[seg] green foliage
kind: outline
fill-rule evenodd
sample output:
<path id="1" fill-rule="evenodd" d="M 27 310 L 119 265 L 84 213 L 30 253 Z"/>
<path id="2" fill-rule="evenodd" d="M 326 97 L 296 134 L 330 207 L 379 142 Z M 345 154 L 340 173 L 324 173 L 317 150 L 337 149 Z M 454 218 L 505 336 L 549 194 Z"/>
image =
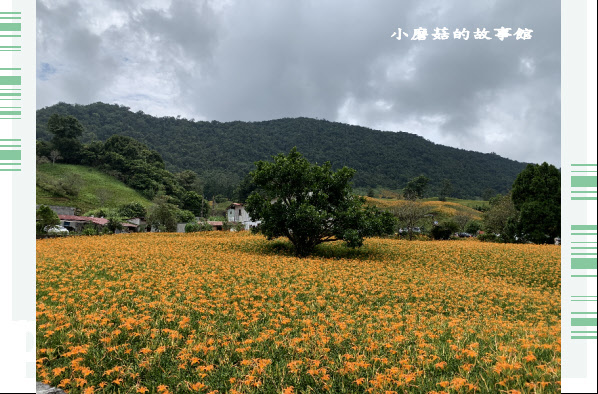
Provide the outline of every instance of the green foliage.
<path id="1" fill-rule="evenodd" d="M 47 232 L 46 229 L 47 227 L 52 226 L 59 225 L 61 220 L 57 217 L 59 216 L 47 206 L 41 205 L 39 209 L 36 212 L 36 231 L 41 234 Z"/>
<path id="2" fill-rule="evenodd" d="M 245 230 L 245 227 L 243 223 L 237 222 L 233 222 L 223 221 L 223 231 L 231 231 L 229 230 L 236 231 L 236 232 Z"/>
<path id="3" fill-rule="evenodd" d="M 449 197 L 452 195 L 453 191 L 452 183 L 448 179 L 444 179 L 442 182 L 442 186 L 439 193 L 439 201 L 446 201 L 447 197 Z"/>
<path id="4" fill-rule="evenodd" d="M 107 140 L 99 154 L 102 162 L 101 169 L 120 180 L 134 189 L 138 190 L 148 198 L 152 198 L 161 193 L 178 198 L 183 194 L 184 190 L 174 175 L 165 169 L 163 160 L 158 152 L 151 150 L 144 144 L 130 137 L 118 135 L 113 135 Z"/>
<path id="5" fill-rule="evenodd" d="M 128 203 L 135 202 L 147 207 L 152 203 L 129 187 L 114 178 L 109 176 L 94 168 L 76 165 L 56 164 L 42 164 L 37 166 L 36 196 L 37 204 L 71 206 L 80 207 L 84 212 L 102 206 L 114 208 Z M 68 194 L 61 186 L 67 179 L 81 179 L 80 187 L 76 195 Z M 105 195 L 102 202 L 98 199 L 101 194 Z"/>
<path id="6" fill-rule="evenodd" d="M 496 234 L 492 233 L 483 233 L 485 234 L 480 234 L 478 237 L 479 240 L 483 242 L 499 242 L 502 240 Z"/>
<path id="7" fill-rule="evenodd" d="M 485 232 L 489 233 L 500 234 L 506 240 L 513 238 L 512 234 L 508 234 L 507 224 L 511 223 L 517 217 L 518 213 L 513 203 L 510 193 L 504 196 L 498 195 L 490 200 L 490 208 L 483 216 L 483 227 Z"/>
<path id="8" fill-rule="evenodd" d="M 75 164 L 79 163 L 81 156 L 82 145 L 78 138 L 83 134 L 84 128 L 76 118 L 70 115 L 66 116 L 62 116 L 54 113 L 48 120 L 47 125 L 47 129 L 53 136 L 51 143 L 52 147 L 60 153 L 65 162 Z"/>
<path id="9" fill-rule="evenodd" d="M 465 228 L 465 232 L 474 235 L 479 231 L 482 230 L 483 226 L 482 222 L 481 222 L 477 220 L 471 220 L 466 224 Z"/>
<path id="10" fill-rule="evenodd" d="M 195 216 L 202 217 L 207 216 L 209 209 L 209 205 L 207 201 L 205 201 L 203 197 L 194 191 L 188 191 L 183 194 L 181 201 L 182 208 L 192 212 Z"/>
<path id="11" fill-rule="evenodd" d="M 530 164 L 517 176 L 512 189 L 512 198 L 514 206 L 519 212 L 518 222 L 514 225 L 524 240 L 536 243 L 552 243 L 554 238 L 560 235 L 561 219 L 561 173 L 555 166 L 544 163 L 540 165 Z"/>
<path id="12" fill-rule="evenodd" d="M 194 192 L 198 194 L 202 194 L 202 189 L 203 189 L 202 185 L 198 176 L 194 171 L 189 170 L 185 170 L 178 173 L 174 174 L 176 179 L 181 186 L 187 191 Z"/>
<path id="13" fill-rule="evenodd" d="M 239 185 L 235 191 L 234 196 L 235 201 L 241 203 L 245 203 L 247 199 L 252 192 L 257 190 L 257 187 L 254 182 L 250 174 L 247 174 L 243 179 L 243 180 Z"/>
<path id="14" fill-rule="evenodd" d="M 120 212 L 118 208 L 100 207 L 102 208 L 99 208 L 87 211 L 84 214 L 84 216 L 91 216 L 99 218 L 105 218 L 117 216 L 121 213 Z"/>
<path id="15" fill-rule="evenodd" d="M 454 233 L 458 231 L 459 225 L 455 222 L 451 220 L 445 220 L 432 228 L 431 235 L 434 239 L 439 240 L 448 240 Z"/>
<path id="16" fill-rule="evenodd" d="M 109 219 L 108 217 L 108 222 L 105 227 L 109 229 L 111 233 L 115 233 L 118 230 L 123 230 L 122 222 L 122 218 L 116 217 L 110 217 Z"/>
<path id="17" fill-rule="evenodd" d="M 170 203 L 170 198 L 164 195 L 160 195 L 154 199 L 154 204 L 148 211 L 147 222 L 148 226 L 156 228 L 161 231 L 176 232 L 177 218 L 177 214 L 179 210 L 175 205 Z"/>
<path id="18" fill-rule="evenodd" d="M 75 173 L 67 173 L 60 177 L 50 177 L 43 173 L 36 173 L 36 186 L 53 196 L 58 197 L 76 198 L 79 194 L 80 191 L 83 186 L 84 182 L 81 176 Z"/>
<path id="19" fill-rule="evenodd" d="M 186 223 L 191 222 L 196 220 L 194 213 L 188 210 L 185 210 L 177 209 L 176 214 L 176 218 L 178 223 Z"/>
<path id="20" fill-rule="evenodd" d="M 185 232 L 188 233 L 194 232 L 209 231 L 213 231 L 213 226 L 210 224 L 206 222 L 190 222 L 185 225 Z"/>
<path id="21" fill-rule="evenodd" d="M 495 190 L 491 188 L 486 188 L 482 193 L 482 199 L 487 201 L 489 200 L 497 194 Z"/>
<path id="22" fill-rule="evenodd" d="M 147 212 L 146 208 L 141 203 L 137 202 L 133 202 L 126 204 L 122 205 L 118 208 L 118 212 L 121 217 L 126 218 L 134 218 L 139 217 L 141 218 L 146 216 Z"/>
<path id="23" fill-rule="evenodd" d="M 379 211 L 372 207 L 363 207 L 364 200 L 352 194 L 349 182 L 355 173 L 355 170 L 344 167 L 335 172 L 328 161 L 321 166 L 311 164 L 294 147 L 287 156 L 280 154 L 274 157 L 274 162 L 261 161 L 256 163 L 256 170 L 251 173 L 254 183 L 263 190 L 262 194 L 252 193 L 247 201 L 246 209 L 253 220 L 262 220 L 260 231 L 270 240 L 284 235 L 291 241 L 298 256 L 305 256 L 310 254 L 318 244 L 336 240 L 343 240 L 351 247 L 358 247 L 362 245 L 364 237 L 393 233 L 394 219 L 390 213 Z"/>
<path id="24" fill-rule="evenodd" d="M 408 182 L 406 187 L 403 190 L 403 192 L 405 199 L 410 200 L 420 199 L 423 198 L 427 187 L 430 181 L 430 179 L 423 175 L 421 175 L 415 178 L 414 178 Z"/>
<path id="25" fill-rule="evenodd" d="M 197 122 L 171 117 L 158 118 L 139 112 L 131 112 L 128 107 L 101 103 L 85 105 L 72 105 L 61 103 L 37 111 L 37 139 L 49 141 L 51 137 L 46 126 L 49 117 L 55 113 L 74 116 L 86 127 L 81 142 L 88 144 L 95 139 L 105 141 L 115 133 L 134 138 L 160 153 L 168 170 L 177 172 L 191 170 L 197 173 L 204 184 L 208 184 L 206 176 L 211 175 L 209 188 L 202 192 L 210 201 L 214 195 L 221 194 L 231 198 L 235 189 L 257 161 L 266 160 L 280 152 L 287 152 L 295 145 L 311 163 L 330 161 L 334 170 L 347 166 L 357 170 L 353 180 L 355 188 L 367 188 L 398 190 L 404 188 L 409 180 L 421 174 L 429 178 L 429 195 L 439 195 L 443 179 L 450 178 L 453 188 L 453 196 L 459 198 L 474 198 L 482 196 L 484 190 L 490 188 L 500 193 L 507 193 L 518 173 L 525 169 L 525 164 L 502 158 L 496 155 L 461 150 L 432 143 L 419 136 L 403 132 L 380 132 L 363 127 L 307 118 L 288 118 L 259 122 Z"/>
<path id="26" fill-rule="evenodd" d="M 459 214 L 452 217 L 452 221 L 456 223 L 458 227 L 458 231 L 461 232 L 466 232 L 466 226 L 472 221 L 472 217 L 469 215 L 463 214 Z"/>
<path id="27" fill-rule="evenodd" d="M 98 235 L 98 231 L 95 225 L 91 224 L 87 224 L 83 227 L 82 231 L 82 235 Z"/>
<path id="28" fill-rule="evenodd" d="M 414 239 L 416 235 L 414 232 L 414 228 L 423 226 L 429 224 L 430 220 L 427 216 L 430 212 L 429 208 L 420 202 L 408 200 L 404 203 L 392 209 L 391 213 L 397 218 L 399 229 L 407 229 L 407 235 L 410 240 Z M 398 234 L 402 234 L 400 230 Z"/>

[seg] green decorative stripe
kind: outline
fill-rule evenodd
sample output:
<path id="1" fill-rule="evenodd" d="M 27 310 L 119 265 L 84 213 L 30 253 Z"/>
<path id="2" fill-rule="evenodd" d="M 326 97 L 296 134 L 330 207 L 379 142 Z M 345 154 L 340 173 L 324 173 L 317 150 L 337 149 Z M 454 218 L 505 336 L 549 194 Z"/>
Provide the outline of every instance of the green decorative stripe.
<path id="1" fill-rule="evenodd" d="M 597 187 L 597 176 L 572 176 L 571 179 L 571 187 Z"/>
<path id="2" fill-rule="evenodd" d="M 571 339 L 598 339 L 598 337 L 596 336 L 572 336 Z"/>
<path id="3" fill-rule="evenodd" d="M 574 326 L 598 326 L 597 318 L 572 318 L 571 321 L 571 325 Z"/>
<path id="4" fill-rule="evenodd" d="M 21 150 L 0 150 L 0 160 L 21 160 Z"/>
<path id="5" fill-rule="evenodd" d="M 0 145 L 0 147 L 21 147 L 21 145 Z"/>
<path id="6" fill-rule="evenodd" d="M 595 257 L 594 259 L 590 258 L 572 258 L 571 261 L 571 265 L 572 269 L 597 269 L 597 260 Z"/>
<path id="7" fill-rule="evenodd" d="M 21 31 L 21 23 L 0 23 L 0 31 Z"/>
<path id="8" fill-rule="evenodd" d="M 0 165 L 21 165 L 21 163 L 0 163 Z"/>
<path id="9" fill-rule="evenodd" d="M 571 230 L 598 230 L 598 226 L 596 225 L 571 225 Z"/>
<path id="10" fill-rule="evenodd" d="M 0 139 L 0 141 L 21 141 L 21 139 Z"/>
<path id="11" fill-rule="evenodd" d="M 570 164 L 573 166 L 598 166 L 598 164 Z"/>
<path id="12" fill-rule="evenodd" d="M 0 12 L 0 14 L 21 14 L 21 12 Z"/>
<path id="13" fill-rule="evenodd" d="M 20 167 L 19 169 L 4 169 L 0 168 L 0 171 L 21 171 Z"/>
<path id="14" fill-rule="evenodd" d="M 598 235 L 598 233 L 571 233 L 571 235 Z"/>
<path id="15" fill-rule="evenodd" d="M 572 193 L 597 193 L 597 191 L 593 190 L 595 191 L 572 191 Z"/>
<path id="16" fill-rule="evenodd" d="M 21 76 L 0 76 L 0 85 L 21 85 Z"/>
<path id="17" fill-rule="evenodd" d="M 0 37 L 21 37 L 21 35 L 0 35 Z"/>
<path id="18" fill-rule="evenodd" d="M 572 197 L 572 200 L 597 200 L 597 197 Z"/>
<path id="19" fill-rule="evenodd" d="M 0 70 L 6 71 L 11 70 L 9 71 L 21 70 L 21 68 L 0 68 Z"/>
<path id="20" fill-rule="evenodd" d="M 0 96 L 9 96 L 20 97 L 21 95 L 21 93 L 0 93 Z"/>
<path id="21" fill-rule="evenodd" d="M 596 255 L 597 253 L 595 252 L 593 253 L 572 253 L 572 255 L 585 256 Z"/>
<path id="22" fill-rule="evenodd" d="M 571 277 L 597 277 L 597 275 L 571 275 Z"/>
<path id="23" fill-rule="evenodd" d="M 0 115 L 21 115 L 21 111 L 0 111 Z"/>

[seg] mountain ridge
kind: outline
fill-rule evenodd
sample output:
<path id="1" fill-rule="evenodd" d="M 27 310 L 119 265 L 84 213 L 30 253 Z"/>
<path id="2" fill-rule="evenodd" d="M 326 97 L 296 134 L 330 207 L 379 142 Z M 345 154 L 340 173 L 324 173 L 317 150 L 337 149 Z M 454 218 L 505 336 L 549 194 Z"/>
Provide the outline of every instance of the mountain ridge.
<path id="1" fill-rule="evenodd" d="M 483 153 L 440 145 L 412 133 L 374 130 L 365 127 L 304 117 L 245 122 L 196 121 L 172 117 L 157 117 L 141 112 L 132 112 L 128 107 L 116 104 L 97 103 L 85 105 L 60 103 L 37 110 L 37 139 L 48 140 L 52 137 L 46 130 L 47 119 L 54 113 L 75 116 L 86 129 L 81 141 L 86 143 L 96 140 L 104 141 L 112 135 L 119 134 L 135 138 L 161 154 L 169 171 L 194 170 L 208 183 L 214 183 L 211 189 L 230 192 L 254 166 L 256 160 L 270 160 L 274 154 L 287 153 L 294 145 L 309 161 L 321 163 L 329 160 L 335 169 L 346 165 L 357 170 L 353 185 L 362 188 L 386 188 L 396 190 L 403 188 L 410 179 L 422 174 L 430 178 L 429 193 L 438 193 L 445 179 L 450 181 L 454 190 L 453 197 L 470 198 L 480 197 L 488 188 L 498 193 L 507 193 L 518 173 L 528 164 L 504 158 L 492 153 Z"/>

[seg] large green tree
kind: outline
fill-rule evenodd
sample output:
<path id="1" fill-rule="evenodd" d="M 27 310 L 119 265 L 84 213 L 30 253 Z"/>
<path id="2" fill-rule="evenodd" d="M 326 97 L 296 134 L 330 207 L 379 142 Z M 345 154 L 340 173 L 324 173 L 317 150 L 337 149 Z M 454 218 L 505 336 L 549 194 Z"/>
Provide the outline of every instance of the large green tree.
<path id="1" fill-rule="evenodd" d="M 414 236 L 414 228 L 423 226 L 426 222 L 426 218 L 430 211 L 428 207 L 422 203 L 408 200 L 402 204 L 393 208 L 389 211 L 398 219 L 400 229 L 406 229 L 409 240 L 412 240 Z"/>
<path id="2" fill-rule="evenodd" d="M 36 212 L 36 227 L 37 233 L 46 233 L 48 228 L 52 226 L 60 225 L 60 220 L 58 216 L 52 209 L 45 205 L 41 205 L 39 209 Z"/>
<path id="3" fill-rule="evenodd" d="M 61 155 L 65 162 L 75 164 L 80 164 L 82 145 L 79 139 L 85 130 L 79 121 L 72 115 L 64 116 L 57 114 L 53 114 L 49 119 L 47 125 L 47 129 L 53 136 L 51 144 L 56 151 Z"/>
<path id="4" fill-rule="evenodd" d="M 421 176 L 416 177 L 409 181 L 403 191 L 404 198 L 408 200 L 414 200 L 419 198 L 423 198 L 429 182 L 430 182 L 430 179 L 423 175 L 419 175 Z"/>
<path id="5" fill-rule="evenodd" d="M 541 165 L 530 164 L 517 176 L 512 189 L 512 198 L 514 206 L 519 212 L 518 229 L 523 239 L 536 243 L 554 243 L 554 238 L 560 235 L 561 219 L 561 171 L 554 166 L 545 162 Z"/>
<path id="6" fill-rule="evenodd" d="M 254 183 L 262 190 L 251 194 L 247 201 L 246 208 L 252 219 L 262 221 L 259 230 L 269 239 L 284 236 L 290 240 L 298 257 L 311 254 L 316 246 L 324 242 L 343 240 L 351 247 L 362 246 L 364 237 L 393 233 L 394 219 L 390 213 L 364 206 L 364 199 L 353 194 L 350 182 L 356 170 L 345 167 L 333 172 L 329 161 L 321 165 L 311 164 L 294 147 L 288 155 L 280 154 L 273 157 L 273 162 L 260 161 L 256 163 L 256 170 L 250 173 Z"/>
<path id="7" fill-rule="evenodd" d="M 485 231 L 491 234 L 497 234 L 502 242 L 515 242 L 517 234 L 516 226 L 515 225 L 518 219 L 518 212 L 513 203 L 511 193 L 506 194 L 508 195 L 498 195 L 490 199 L 490 208 L 483 216 L 483 227 Z"/>

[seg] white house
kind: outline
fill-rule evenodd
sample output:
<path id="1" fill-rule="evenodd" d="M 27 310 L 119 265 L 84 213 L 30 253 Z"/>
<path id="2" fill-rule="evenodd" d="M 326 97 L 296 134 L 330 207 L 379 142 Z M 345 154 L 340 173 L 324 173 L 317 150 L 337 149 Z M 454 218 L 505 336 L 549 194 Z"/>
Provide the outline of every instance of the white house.
<path id="1" fill-rule="evenodd" d="M 246 230 L 248 230 L 252 227 L 254 227 L 261 223 L 261 221 L 253 221 L 241 203 L 232 203 L 227 210 L 227 221 L 230 222 L 240 223 L 244 224 Z"/>

